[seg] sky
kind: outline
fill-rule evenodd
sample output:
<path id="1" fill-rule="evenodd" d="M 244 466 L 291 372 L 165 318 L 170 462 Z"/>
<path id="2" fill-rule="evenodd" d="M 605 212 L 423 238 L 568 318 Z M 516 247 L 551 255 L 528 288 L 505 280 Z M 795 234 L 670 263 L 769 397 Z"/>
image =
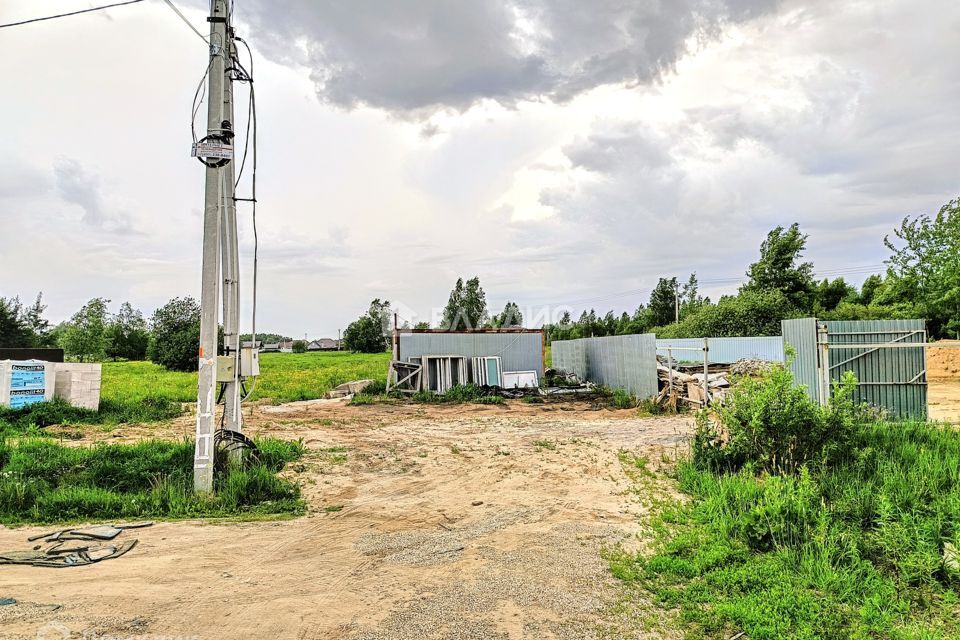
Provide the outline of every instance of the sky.
<path id="1" fill-rule="evenodd" d="M 236 32 L 252 46 L 259 123 L 258 210 L 259 253 L 258 330 L 314 338 L 334 336 L 377 298 L 392 300 L 403 320 L 435 322 L 457 277 L 479 276 L 492 313 L 515 300 L 531 325 L 557 319 L 564 310 L 633 311 L 661 277 L 697 275 L 703 292 L 715 297 L 734 292 L 769 229 L 797 222 L 809 237 L 806 255 L 821 276 L 843 275 L 857 284 L 889 255 L 882 241 L 904 217 L 933 212 L 960 192 L 957 149 L 960 115 L 960 4 L 953 0 L 491 0 L 473 3 L 443 0 L 237 0 Z M 190 106 L 207 62 L 206 45 L 161 0 L 0 30 L 0 119 L 0 295 L 31 300 L 42 290 L 51 321 L 60 322 L 93 296 L 130 302 L 148 314 L 174 296 L 199 296 L 204 169 L 190 154 Z M 96 0 L 3 0 L 0 23 L 90 7 Z M 249 329 L 253 237 L 249 205 L 239 205 L 244 331 Z M 177 0 L 189 22 L 206 31 L 204 0 Z M 238 86 L 238 129 L 245 126 L 246 89 Z"/>

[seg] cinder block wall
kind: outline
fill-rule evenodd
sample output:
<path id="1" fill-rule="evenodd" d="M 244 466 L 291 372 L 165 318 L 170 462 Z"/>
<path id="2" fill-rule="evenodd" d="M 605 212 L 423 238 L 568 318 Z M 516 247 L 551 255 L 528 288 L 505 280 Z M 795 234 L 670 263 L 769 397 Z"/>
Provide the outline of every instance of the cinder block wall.
<path id="1" fill-rule="evenodd" d="M 102 374 L 101 363 L 56 363 L 56 379 L 54 396 L 65 400 L 74 406 L 94 410 L 99 409 Z"/>

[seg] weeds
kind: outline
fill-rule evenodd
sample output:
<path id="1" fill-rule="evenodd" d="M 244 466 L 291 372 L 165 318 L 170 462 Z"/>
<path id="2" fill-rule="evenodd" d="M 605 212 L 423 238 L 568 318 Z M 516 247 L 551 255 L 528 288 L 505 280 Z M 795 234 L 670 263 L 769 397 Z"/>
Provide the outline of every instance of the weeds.
<path id="1" fill-rule="evenodd" d="M 129 422 L 146 422 L 173 418 L 181 415 L 181 404 L 161 397 L 146 397 L 133 402 L 120 402 L 113 400 L 102 400 L 99 412 L 76 407 L 61 399 L 40 403 L 17 409 L 0 408 L 0 433 L 29 433 L 33 429 L 38 429 L 52 425 L 93 424 L 103 424 L 110 425 Z"/>
<path id="2" fill-rule="evenodd" d="M 619 578 L 648 590 L 662 608 L 677 611 L 688 638 L 728 638 L 741 633 L 753 640 L 837 638 L 934 640 L 959 637 L 960 581 L 949 554 L 960 541 L 960 436 L 952 429 L 924 423 L 886 423 L 863 419 L 843 390 L 853 382 L 848 379 L 836 392 L 835 405 L 823 409 L 793 389 L 788 378 L 776 370 L 761 380 L 735 388 L 732 406 L 720 411 L 709 432 L 701 423 L 692 461 L 677 466 L 678 485 L 692 500 L 663 506 L 651 524 L 657 536 L 652 556 L 619 553 L 610 558 L 611 571 Z"/>
<path id="3" fill-rule="evenodd" d="M 114 444 L 89 447 L 66 447 L 46 439 L 26 438 L 0 444 L 0 522 L 11 524 L 30 522 L 42 523 L 151 517 L 162 518 L 217 517 L 258 514 L 299 514 L 305 509 L 297 487 L 289 481 L 278 478 L 276 474 L 285 464 L 300 457 L 304 451 L 302 443 L 265 439 L 258 442 L 261 454 L 259 463 L 249 468 L 232 468 L 216 478 L 214 495 L 195 494 L 192 489 L 193 442 L 147 441 L 131 445 Z"/>

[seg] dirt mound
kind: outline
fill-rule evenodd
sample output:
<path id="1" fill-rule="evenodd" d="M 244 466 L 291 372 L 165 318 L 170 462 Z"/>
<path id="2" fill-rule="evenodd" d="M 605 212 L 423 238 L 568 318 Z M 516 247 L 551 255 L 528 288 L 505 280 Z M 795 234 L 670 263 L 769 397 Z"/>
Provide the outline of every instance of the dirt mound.
<path id="1" fill-rule="evenodd" d="M 941 341 L 931 344 L 927 351 L 927 375 L 928 379 L 955 379 L 960 377 L 960 346 L 954 347 L 941 347 L 939 348 L 935 345 L 950 344 L 958 344 L 959 341 Z"/>

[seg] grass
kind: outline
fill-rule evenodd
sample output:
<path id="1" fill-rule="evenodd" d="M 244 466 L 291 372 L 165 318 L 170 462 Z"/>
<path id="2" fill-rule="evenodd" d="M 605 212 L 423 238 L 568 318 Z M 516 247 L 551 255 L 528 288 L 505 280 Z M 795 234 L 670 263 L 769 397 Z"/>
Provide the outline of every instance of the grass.
<path id="1" fill-rule="evenodd" d="M 59 401 L 35 405 L 14 411 L 0 407 L 0 434 L 7 431 L 23 432 L 33 427 L 40 428 L 54 424 L 100 424 L 111 425 L 133 422 L 146 422 L 169 419 L 182 414 L 182 403 L 196 402 L 197 374 L 170 371 L 150 362 L 131 361 L 127 362 L 105 362 L 102 366 L 103 375 L 99 411 L 79 409 Z M 261 355 L 261 373 L 250 400 L 270 400 L 276 403 L 319 398 L 334 387 L 347 381 L 370 378 L 375 380 L 367 395 L 382 391 L 390 354 L 355 354 L 347 352 L 321 352 L 304 354 L 266 353 Z M 354 404 L 364 404 L 364 398 L 359 395 Z"/>
<path id="2" fill-rule="evenodd" d="M 305 507 L 296 484 L 276 476 L 285 464 L 301 457 L 304 451 L 302 443 L 265 439 L 257 442 L 262 453 L 259 462 L 247 468 L 232 468 L 217 477 L 214 495 L 196 494 L 192 491 L 193 442 L 144 441 L 136 444 L 103 444 L 90 447 L 67 447 L 42 438 L 18 438 L 0 442 L 0 524 L 44 523 L 151 518 L 235 517 L 248 518 L 302 513 Z"/>
<path id="3" fill-rule="evenodd" d="M 281 353 L 265 353 L 260 355 L 261 374 L 250 400 L 268 399 L 278 403 L 319 398 L 336 386 L 345 382 L 361 379 L 384 380 L 391 354 L 356 354 L 348 352 L 317 352 L 303 354 Z M 102 400 L 121 404 L 138 401 L 145 398 L 163 398 L 177 402 L 196 402 L 197 373 L 170 372 L 150 362 L 103 362 Z"/>
<path id="4" fill-rule="evenodd" d="M 651 523 L 657 539 L 652 555 L 615 554 L 610 565 L 616 576 L 651 593 L 660 607 L 674 611 L 688 638 L 729 638 L 742 631 L 749 640 L 854 638 L 935 640 L 960 637 L 960 573 L 953 553 L 960 543 L 960 433 L 934 424 L 868 422 L 854 426 L 849 447 L 826 464 L 809 464 L 790 474 L 759 473 L 749 463 L 736 472 L 717 472 L 684 461 L 676 468 L 679 487 L 690 499 L 663 507 Z M 621 451 L 621 462 L 632 463 L 627 454 Z"/>

